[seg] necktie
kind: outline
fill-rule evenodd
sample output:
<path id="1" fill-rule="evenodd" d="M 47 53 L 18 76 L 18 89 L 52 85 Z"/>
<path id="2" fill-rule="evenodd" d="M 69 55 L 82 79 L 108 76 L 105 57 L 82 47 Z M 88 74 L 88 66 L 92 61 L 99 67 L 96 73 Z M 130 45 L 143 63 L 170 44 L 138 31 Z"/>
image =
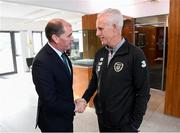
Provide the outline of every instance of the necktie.
<path id="1" fill-rule="evenodd" d="M 66 53 L 62 53 L 61 57 L 62 57 L 64 63 L 70 75 L 70 70 L 67 58 L 65 54 Z"/>

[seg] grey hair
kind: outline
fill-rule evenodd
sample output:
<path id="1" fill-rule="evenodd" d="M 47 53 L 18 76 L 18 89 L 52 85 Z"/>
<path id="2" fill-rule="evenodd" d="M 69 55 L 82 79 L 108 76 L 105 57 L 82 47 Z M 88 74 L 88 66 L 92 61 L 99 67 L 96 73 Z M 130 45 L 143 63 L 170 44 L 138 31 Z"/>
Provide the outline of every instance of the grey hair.
<path id="1" fill-rule="evenodd" d="M 111 24 L 116 24 L 117 28 L 119 28 L 119 30 L 122 30 L 123 24 L 123 16 L 119 10 L 117 9 L 107 8 L 109 9 L 106 9 L 102 11 L 98 14 L 98 18 L 99 17 L 103 15 L 108 15 L 109 17 L 109 22 L 111 22 Z"/>

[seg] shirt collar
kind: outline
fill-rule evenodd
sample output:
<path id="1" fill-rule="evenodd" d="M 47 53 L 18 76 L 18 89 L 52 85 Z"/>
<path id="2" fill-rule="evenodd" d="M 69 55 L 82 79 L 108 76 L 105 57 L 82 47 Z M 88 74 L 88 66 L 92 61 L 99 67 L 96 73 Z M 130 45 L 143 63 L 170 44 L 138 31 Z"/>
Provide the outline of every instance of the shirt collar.
<path id="1" fill-rule="evenodd" d="M 48 45 L 57 53 L 60 58 L 63 58 L 61 57 L 62 53 L 62 52 L 53 47 L 48 41 Z"/>
<path id="2" fill-rule="evenodd" d="M 122 39 L 118 44 L 113 50 L 115 52 L 120 48 L 125 41 L 125 39 L 123 37 Z"/>
<path id="3" fill-rule="evenodd" d="M 123 37 L 122 39 L 117 45 L 115 48 L 109 48 L 108 46 L 104 47 L 109 51 L 113 51 L 113 53 L 116 53 L 118 50 L 122 45 L 125 41 L 125 39 Z"/>

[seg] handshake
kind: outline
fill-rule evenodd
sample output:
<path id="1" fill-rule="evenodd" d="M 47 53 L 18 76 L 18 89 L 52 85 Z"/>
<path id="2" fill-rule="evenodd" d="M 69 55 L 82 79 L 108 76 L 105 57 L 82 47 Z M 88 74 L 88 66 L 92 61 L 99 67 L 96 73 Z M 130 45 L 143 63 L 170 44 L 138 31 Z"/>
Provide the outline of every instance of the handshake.
<path id="1" fill-rule="evenodd" d="M 73 112 L 83 113 L 87 105 L 87 103 L 85 99 L 83 98 L 78 98 L 80 99 L 76 99 L 75 102 L 75 111 Z"/>

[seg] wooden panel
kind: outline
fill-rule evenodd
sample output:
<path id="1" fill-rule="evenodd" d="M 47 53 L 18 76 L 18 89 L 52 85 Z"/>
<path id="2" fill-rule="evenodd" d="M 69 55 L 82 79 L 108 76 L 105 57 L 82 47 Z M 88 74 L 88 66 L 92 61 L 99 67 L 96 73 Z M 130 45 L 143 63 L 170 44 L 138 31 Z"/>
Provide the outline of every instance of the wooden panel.
<path id="1" fill-rule="evenodd" d="M 89 14 L 91 15 L 86 15 L 82 16 L 82 29 L 85 30 L 95 30 L 96 28 L 96 22 L 97 14 Z"/>
<path id="2" fill-rule="evenodd" d="M 98 37 L 96 35 L 96 30 L 83 30 L 83 58 L 89 58 L 93 59 L 97 50 L 102 46 L 100 41 Z"/>
<path id="3" fill-rule="evenodd" d="M 92 72 L 92 67 L 86 67 L 78 66 L 74 65 L 73 68 L 73 85 L 74 95 L 75 99 L 80 98 L 81 98 L 88 86 L 89 82 L 91 78 Z M 93 97 L 92 97 L 89 103 L 89 106 L 92 107 L 93 107 Z"/>
<path id="4" fill-rule="evenodd" d="M 83 37 L 83 58 L 94 58 L 96 51 L 101 47 L 101 43 L 97 36 L 96 35 L 96 24 L 97 14 L 88 14 L 90 15 L 86 15 L 82 16 L 82 21 Z"/>
<path id="5" fill-rule="evenodd" d="M 170 5 L 169 24 L 168 39 L 168 43 L 167 68 L 166 73 L 167 71 L 166 82 L 166 86 L 165 105 L 165 114 L 168 114 L 173 116 L 180 117 L 180 44 L 179 46 L 180 38 L 180 13 L 179 15 L 180 10 L 179 5 L 180 5 L 180 1 L 178 0 L 170 0 Z"/>
<path id="6" fill-rule="evenodd" d="M 128 38 L 128 40 L 132 45 L 133 43 L 133 36 L 134 28 L 133 30 L 134 26 L 134 19 L 133 18 L 129 18 L 129 19 L 124 20 L 124 24 L 122 32 L 122 36 L 126 38 L 127 40 Z"/>

